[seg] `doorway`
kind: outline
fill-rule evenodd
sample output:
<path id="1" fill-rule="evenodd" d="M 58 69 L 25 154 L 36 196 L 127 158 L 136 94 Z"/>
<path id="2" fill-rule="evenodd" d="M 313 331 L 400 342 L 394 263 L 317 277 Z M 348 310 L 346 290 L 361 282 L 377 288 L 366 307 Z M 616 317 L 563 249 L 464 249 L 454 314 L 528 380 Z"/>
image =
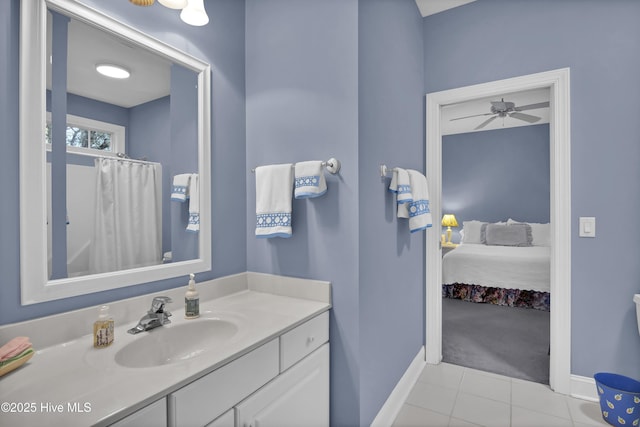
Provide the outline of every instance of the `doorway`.
<path id="1" fill-rule="evenodd" d="M 550 188 L 551 256 L 551 275 L 550 286 L 553 299 L 550 320 L 550 339 L 551 347 L 549 381 L 551 388 L 559 393 L 570 394 L 570 291 L 571 277 L 570 158 L 569 68 L 561 69 L 438 92 L 426 94 L 426 166 L 429 183 L 432 214 L 435 218 L 441 218 L 442 178 L 442 154 L 441 107 L 456 103 L 467 102 L 475 99 L 496 96 L 505 93 L 544 88 L 549 88 L 550 136 Z M 437 364 L 442 360 L 442 262 L 440 242 L 441 228 L 440 221 L 435 221 L 431 232 L 426 235 L 426 276 L 425 331 L 426 363 Z"/>

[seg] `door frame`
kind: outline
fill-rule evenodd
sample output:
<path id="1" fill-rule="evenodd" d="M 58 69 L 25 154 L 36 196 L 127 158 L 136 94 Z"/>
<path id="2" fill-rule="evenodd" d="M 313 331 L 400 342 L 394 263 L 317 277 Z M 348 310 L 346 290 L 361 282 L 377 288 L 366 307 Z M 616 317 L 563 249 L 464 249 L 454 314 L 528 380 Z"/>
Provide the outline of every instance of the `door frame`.
<path id="1" fill-rule="evenodd" d="M 552 296 L 550 318 L 550 386 L 555 392 L 570 394 L 571 370 L 571 179 L 570 159 L 570 68 L 549 71 L 426 94 L 426 169 L 430 190 L 430 204 L 434 222 L 432 230 L 426 236 L 425 361 L 430 364 L 439 364 L 442 359 L 442 259 L 440 243 L 441 228 L 442 170 L 442 138 L 440 124 L 442 106 L 483 98 L 502 95 L 506 93 L 543 88 L 550 88 L 550 224 L 551 235 L 550 290 Z"/>

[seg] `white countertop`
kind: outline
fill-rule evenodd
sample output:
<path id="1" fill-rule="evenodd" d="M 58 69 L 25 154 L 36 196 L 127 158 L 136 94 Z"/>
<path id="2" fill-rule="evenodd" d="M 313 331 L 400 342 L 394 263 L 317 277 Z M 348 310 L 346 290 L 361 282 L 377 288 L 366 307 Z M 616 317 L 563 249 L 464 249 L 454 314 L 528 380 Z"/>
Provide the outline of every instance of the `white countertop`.
<path id="1" fill-rule="evenodd" d="M 132 335 L 126 332 L 134 324 L 116 324 L 115 339 L 110 348 L 94 349 L 91 333 L 64 343 L 37 350 L 33 358 L 22 367 L 0 379 L 0 426 L 68 426 L 107 425 L 123 417 L 229 362 L 330 308 L 330 303 L 248 290 L 244 290 L 230 295 L 200 303 L 201 318 L 231 318 L 240 325 L 238 334 L 228 342 L 185 361 L 150 368 L 129 368 L 117 365 L 114 355 L 127 344 L 153 331 Z M 185 319 L 181 300 L 169 305 L 172 323 L 160 328 L 170 328 L 182 323 L 199 321 Z"/>

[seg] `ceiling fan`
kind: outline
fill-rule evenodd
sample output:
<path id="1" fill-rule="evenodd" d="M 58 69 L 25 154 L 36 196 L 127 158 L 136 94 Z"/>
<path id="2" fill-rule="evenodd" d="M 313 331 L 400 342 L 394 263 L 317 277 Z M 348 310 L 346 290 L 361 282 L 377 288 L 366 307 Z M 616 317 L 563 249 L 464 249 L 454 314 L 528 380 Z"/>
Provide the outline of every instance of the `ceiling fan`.
<path id="1" fill-rule="evenodd" d="M 491 101 L 490 113 L 479 114 L 455 118 L 451 119 L 450 121 L 483 116 L 492 116 L 473 129 L 476 130 L 482 129 L 498 117 L 510 117 L 522 120 L 530 123 L 534 123 L 540 120 L 540 117 L 535 116 L 523 113 L 521 111 L 543 108 L 549 107 L 549 101 L 521 106 L 516 106 L 515 103 L 506 101 L 505 102 L 503 97 L 501 101 Z"/>

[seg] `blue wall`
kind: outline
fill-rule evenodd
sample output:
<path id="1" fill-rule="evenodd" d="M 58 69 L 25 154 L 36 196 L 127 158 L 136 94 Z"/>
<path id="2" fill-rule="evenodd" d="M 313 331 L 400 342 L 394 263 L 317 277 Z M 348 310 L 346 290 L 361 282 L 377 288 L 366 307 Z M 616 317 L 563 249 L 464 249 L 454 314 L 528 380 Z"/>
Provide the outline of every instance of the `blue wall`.
<path id="1" fill-rule="evenodd" d="M 458 243 L 463 221 L 478 220 L 490 222 L 505 221 L 510 218 L 520 221 L 543 223 L 549 222 L 550 212 L 549 124 L 535 125 L 442 136 L 442 213 L 454 213 L 460 226 L 453 230 L 453 241 Z"/>
<path id="2" fill-rule="evenodd" d="M 424 283 L 425 232 L 410 234 L 406 218 L 398 220 L 395 215 L 395 199 L 388 190 L 390 179 L 380 179 L 379 163 L 425 171 L 422 19 L 414 1 L 382 0 L 359 1 L 359 141 L 358 145 L 359 167 L 359 226 L 360 388 L 361 392 L 360 425 L 369 425 L 424 343 Z"/>
<path id="3" fill-rule="evenodd" d="M 524 0 L 479 0 L 475 2 L 424 18 L 425 64 L 425 83 L 427 92 L 431 92 L 565 67 L 571 68 L 571 127 L 572 293 L 571 320 L 572 348 L 571 373 L 588 377 L 599 371 L 609 371 L 640 378 L 640 343 L 632 298 L 640 289 L 640 223 L 631 219 L 620 224 L 619 218 L 640 211 L 640 119 L 640 54 L 640 2 L 628 0 L 599 1 L 595 0 L 541 0 L 533 2 Z M 578 238 L 578 216 L 595 216 L 597 220 L 597 238 Z"/>
<path id="4" fill-rule="evenodd" d="M 176 12 L 157 4 L 150 7 L 137 7 L 128 2 L 106 2 L 98 0 L 84 0 L 91 6 L 107 12 L 119 19 L 210 63 L 212 67 L 212 218 L 213 241 L 212 246 L 213 267 L 211 271 L 198 274 L 198 281 L 246 271 L 245 217 L 237 212 L 247 212 L 244 191 L 246 185 L 245 153 L 244 76 L 244 2 L 234 0 L 207 1 L 207 10 L 216 23 L 203 27 L 191 27 L 183 23 Z M 0 24 L 2 35 L 0 42 L 0 85 L 3 94 L 0 98 L 0 119 L 2 126 L 2 144 L 3 154 L 0 158 L 0 171 L 4 183 L 0 216 L 0 250 L 3 255 L 0 259 L 0 270 L 3 276 L 0 303 L 0 325 L 158 291 L 173 287 L 186 285 L 186 277 L 27 306 L 20 306 L 19 245 L 19 141 L 18 92 L 19 70 L 19 0 L 0 1 Z M 233 182 L 241 191 L 227 192 L 229 182 Z"/>
<path id="5" fill-rule="evenodd" d="M 359 334 L 358 219 L 358 2 L 354 0 L 326 0 L 321 2 L 310 0 L 246 0 L 246 79 L 247 163 L 244 171 L 250 178 L 246 189 L 247 205 L 247 262 L 249 270 L 332 281 L 333 307 L 330 320 L 331 346 L 331 420 L 333 425 L 359 425 L 360 374 L 359 369 Z M 325 160 L 333 156 L 342 162 L 342 169 L 337 177 L 327 173 L 328 192 L 320 198 L 294 201 L 292 218 L 293 236 L 287 239 L 256 239 L 255 234 L 255 177 L 248 171 L 257 165 L 314 160 Z"/>
<path id="6" fill-rule="evenodd" d="M 424 233 L 410 235 L 406 222 L 395 220 L 387 181 L 379 178 L 379 162 L 424 170 L 422 20 L 413 0 L 344 1 L 248 0 L 246 20 L 247 149 L 247 170 L 258 165 L 337 157 L 343 164 L 340 176 L 327 175 L 329 189 L 325 197 L 293 201 L 293 236 L 289 239 L 255 239 L 255 183 L 250 181 L 247 188 L 247 246 L 249 270 L 329 280 L 333 289 L 331 376 L 331 425 L 369 425 L 423 343 Z"/>

